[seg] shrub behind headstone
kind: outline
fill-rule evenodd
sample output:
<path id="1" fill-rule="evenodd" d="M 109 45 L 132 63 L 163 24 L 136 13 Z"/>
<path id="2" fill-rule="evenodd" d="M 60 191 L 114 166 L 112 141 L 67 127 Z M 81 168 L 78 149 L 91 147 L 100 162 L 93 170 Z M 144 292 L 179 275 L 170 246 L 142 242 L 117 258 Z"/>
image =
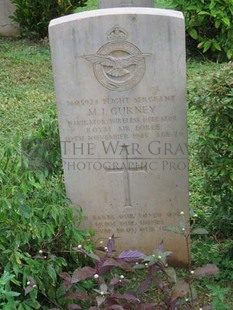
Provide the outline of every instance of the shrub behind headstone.
<path id="1" fill-rule="evenodd" d="M 85 6 L 87 0 L 62 0 L 58 1 L 54 0 L 36 0 L 32 1 L 28 0 L 11 0 L 16 6 L 16 10 L 12 18 L 20 25 L 20 31 L 22 36 L 30 38 L 38 39 L 46 37 L 48 34 L 48 25 L 51 19 L 62 16 L 67 15 L 73 12 L 76 7 Z"/>
<path id="2" fill-rule="evenodd" d="M 209 1 L 197 0 L 171 0 L 169 2 L 172 8 L 182 11 L 184 13 L 186 21 L 186 27 L 188 38 L 187 42 L 189 49 L 193 43 L 208 57 L 214 60 L 223 61 L 231 60 L 233 57 L 233 4 L 232 0 L 213 0 Z"/>
<path id="3" fill-rule="evenodd" d="M 224 66 L 222 70 L 209 77 L 208 86 L 202 89 L 199 95 L 194 98 L 194 107 L 202 112 L 205 120 L 204 127 L 199 139 L 199 158 L 202 164 L 206 169 L 206 189 L 205 193 L 209 198 L 209 202 L 210 220 L 209 225 L 211 230 L 216 233 L 227 237 L 231 237 L 233 232 L 233 215 L 232 211 L 233 201 L 233 148 L 232 144 L 233 138 L 233 65 L 229 64 Z"/>

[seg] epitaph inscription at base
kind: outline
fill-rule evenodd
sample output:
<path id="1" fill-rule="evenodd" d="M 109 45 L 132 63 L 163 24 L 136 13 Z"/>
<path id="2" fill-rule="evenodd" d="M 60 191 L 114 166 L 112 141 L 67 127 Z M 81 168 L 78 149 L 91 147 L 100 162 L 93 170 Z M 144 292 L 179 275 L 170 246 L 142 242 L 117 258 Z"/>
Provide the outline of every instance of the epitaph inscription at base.
<path id="1" fill-rule="evenodd" d="M 176 263 L 188 263 L 184 236 L 168 232 L 167 227 L 180 227 L 182 210 L 188 221 L 188 163 L 185 85 L 185 35 L 183 14 L 168 10 L 132 8 L 116 8 L 82 13 L 54 20 L 50 25 L 50 36 L 56 92 L 62 154 L 67 194 L 75 206 L 83 209 L 84 216 L 83 227 L 90 228 L 96 231 L 96 241 L 105 241 L 113 234 L 117 237 L 117 250 L 136 249 L 150 254 L 163 239 L 166 248 L 174 253 L 173 258 Z"/>

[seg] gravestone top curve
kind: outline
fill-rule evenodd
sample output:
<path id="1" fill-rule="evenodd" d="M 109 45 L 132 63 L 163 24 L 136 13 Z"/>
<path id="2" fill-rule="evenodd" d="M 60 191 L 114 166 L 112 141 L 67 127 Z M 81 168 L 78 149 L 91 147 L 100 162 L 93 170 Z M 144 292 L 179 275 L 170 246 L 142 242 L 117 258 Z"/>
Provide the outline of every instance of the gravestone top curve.
<path id="1" fill-rule="evenodd" d="M 81 21 L 83 19 L 95 17 L 106 16 L 110 16 L 115 15 L 113 16 L 122 15 L 134 15 L 141 14 L 139 15 L 145 14 L 153 16 L 154 15 L 158 16 L 171 17 L 182 19 L 184 19 L 183 13 L 179 11 L 165 9 L 161 9 L 153 8 L 153 10 L 149 8 L 140 8 L 134 7 L 128 8 L 121 8 L 117 7 L 119 8 L 112 8 L 96 10 L 91 11 L 87 11 L 79 13 L 72 14 L 62 17 L 57 18 L 50 21 L 49 27 L 50 29 L 55 26 L 61 24 L 63 24 L 69 22 L 73 22 L 77 20 L 77 19 Z"/>

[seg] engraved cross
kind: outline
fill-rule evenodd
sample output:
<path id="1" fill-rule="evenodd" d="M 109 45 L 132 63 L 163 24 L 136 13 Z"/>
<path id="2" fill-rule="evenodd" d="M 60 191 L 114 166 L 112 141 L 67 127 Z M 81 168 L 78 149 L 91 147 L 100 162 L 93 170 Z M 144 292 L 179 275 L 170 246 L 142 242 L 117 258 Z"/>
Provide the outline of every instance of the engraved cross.
<path id="1" fill-rule="evenodd" d="M 125 199 L 125 208 L 129 207 L 133 207 L 131 201 L 131 195 L 130 178 L 129 173 L 132 171 L 141 172 L 145 172 L 147 167 L 146 166 L 134 167 L 130 167 L 129 163 L 128 154 L 128 149 L 129 145 L 124 144 L 122 145 L 121 146 L 122 150 L 120 154 L 123 154 L 123 164 L 121 168 L 105 168 L 108 172 L 112 172 L 112 173 L 120 171 L 124 172 L 123 173 L 123 183 Z"/>

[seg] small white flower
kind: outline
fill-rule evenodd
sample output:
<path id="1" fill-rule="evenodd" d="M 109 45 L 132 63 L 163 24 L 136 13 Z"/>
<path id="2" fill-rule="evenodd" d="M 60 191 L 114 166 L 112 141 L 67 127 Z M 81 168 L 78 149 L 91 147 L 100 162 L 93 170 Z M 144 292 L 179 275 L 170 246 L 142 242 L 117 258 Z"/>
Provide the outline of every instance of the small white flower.
<path id="1" fill-rule="evenodd" d="M 187 302 L 190 300 L 187 298 L 184 300 Z"/>
<path id="2" fill-rule="evenodd" d="M 78 249 L 81 249 L 82 247 L 81 243 L 79 246 L 78 244 Z"/>
<path id="3" fill-rule="evenodd" d="M 100 293 L 102 296 L 106 293 L 102 291 Z"/>
<path id="4" fill-rule="evenodd" d="M 159 259 L 163 258 L 159 255 L 158 258 Z"/>
<path id="5" fill-rule="evenodd" d="M 168 267 L 168 264 L 166 262 L 165 267 Z"/>
<path id="6" fill-rule="evenodd" d="M 43 250 L 39 250 L 39 254 L 42 254 L 43 252 Z"/>
<path id="7" fill-rule="evenodd" d="M 101 239 L 100 244 L 103 244 L 103 241 Z"/>
<path id="8" fill-rule="evenodd" d="M 94 276 L 95 279 L 98 279 L 99 277 L 98 273 L 97 275 L 96 273 Z"/>
<path id="9" fill-rule="evenodd" d="M 104 247 L 104 250 L 107 251 L 108 249 L 108 247 Z"/>
<path id="10" fill-rule="evenodd" d="M 192 274 L 196 273 L 192 270 L 192 271 L 189 272 Z"/>
<path id="11" fill-rule="evenodd" d="M 113 239 L 111 238 L 113 237 L 109 237 L 109 240 Z"/>
<path id="12" fill-rule="evenodd" d="M 181 210 L 180 215 L 184 215 L 184 211 L 182 211 Z"/>
<path id="13" fill-rule="evenodd" d="M 31 282 L 29 281 L 27 281 L 27 285 L 30 285 Z"/>
<path id="14" fill-rule="evenodd" d="M 38 286 L 35 284 L 34 283 L 33 288 L 36 288 Z"/>
<path id="15" fill-rule="evenodd" d="M 185 231 L 185 228 L 183 226 L 182 231 Z"/>
<path id="16" fill-rule="evenodd" d="M 120 278 L 123 279 L 124 279 L 124 275 L 121 275 Z"/>
<path id="17" fill-rule="evenodd" d="M 148 263 L 145 263 L 145 267 L 148 267 L 149 266 Z"/>
<path id="18" fill-rule="evenodd" d="M 44 259 L 47 259 L 47 256 L 44 256 Z"/>

